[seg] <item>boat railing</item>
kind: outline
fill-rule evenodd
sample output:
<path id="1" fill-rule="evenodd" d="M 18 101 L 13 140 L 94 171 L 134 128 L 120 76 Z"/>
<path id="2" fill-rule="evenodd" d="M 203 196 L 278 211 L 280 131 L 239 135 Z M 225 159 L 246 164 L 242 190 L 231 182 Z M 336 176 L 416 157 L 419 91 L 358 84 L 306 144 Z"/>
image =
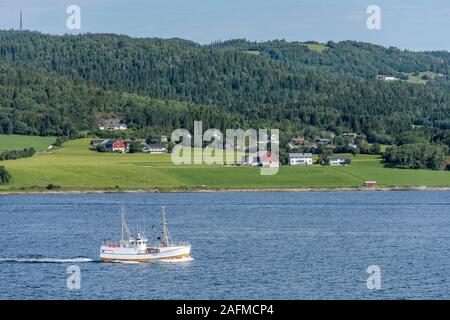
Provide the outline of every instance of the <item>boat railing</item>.
<path id="1" fill-rule="evenodd" d="M 115 248 L 119 247 L 119 244 L 111 242 L 105 242 L 104 241 L 103 246 L 111 248 Z"/>
<path id="2" fill-rule="evenodd" d="M 103 241 L 102 244 L 102 246 L 110 247 L 112 248 L 121 247 L 125 247 L 129 246 L 129 242 L 127 241 L 112 242 L 110 241 Z"/>
<path id="3" fill-rule="evenodd" d="M 157 248 L 164 247 L 172 247 L 185 246 L 189 246 L 191 245 L 189 241 L 188 243 L 187 241 L 185 242 L 179 242 L 173 243 L 169 243 L 168 246 L 167 246 L 162 243 L 158 243 L 153 246 L 155 247 L 159 247 Z"/>

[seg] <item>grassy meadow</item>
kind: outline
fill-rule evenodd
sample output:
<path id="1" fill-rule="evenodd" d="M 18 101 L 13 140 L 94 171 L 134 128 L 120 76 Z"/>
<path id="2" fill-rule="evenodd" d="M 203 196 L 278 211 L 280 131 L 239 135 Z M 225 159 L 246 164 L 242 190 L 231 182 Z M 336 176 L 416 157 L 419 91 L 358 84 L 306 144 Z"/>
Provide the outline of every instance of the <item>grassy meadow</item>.
<path id="1" fill-rule="evenodd" d="M 24 150 L 22 149 L 33 147 L 36 151 L 40 152 L 45 150 L 51 145 L 55 142 L 56 138 L 54 137 L 25 136 L 21 135 L 6 135 L 0 134 L 0 152 L 4 151 L 13 150 Z"/>
<path id="2" fill-rule="evenodd" d="M 427 71 L 425 72 L 420 72 L 416 74 L 412 73 L 407 73 L 408 80 L 405 81 L 416 84 L 426 84 L 429 80 L 422 79 L 422 77 L 426 75 L 427 77 L 428 75 L 429 79 L 434 79 L 439 77 L 439 74 L 438 74 L 434 72 Z"/>
<path id="3" fill-rule="evenodd" d="M 379 157 L 362 155 L 353 158 L 353 165 L 346 167 L 313 166 L 303 167 L 282 166 L 275 176 L 261 176 L 259 167 L 228 167 L 220 165 L 173 165 L 169 154 L 142 154 L 99 153 L 88 150 L 90 139 L 80 139 L 67 142 L 63 148 L 49 153 L 40 153 L 31 158 L 2 162 L 14 177 L 11 183 L 0 187 L 0 192 L 35 192 L 46 191 L 46 187 L 50 184 L 61 186 L 63 191 L 100 191 L 151 190 L 166 191 L 206 189 L 216 190 L 223 189 L 274 189 L 297 188 L 357 188 L 362 186 L 365 180 L 375 180 L 383 187 L 416 187 L 420 186 L 437 187 L 450 186 L 450 172 L 440 171 L 394 169 L 384 167 Z"/>
<path id="4" fill-rule="evenodd" d="M 305 45 L 310 49 L 310 50 L 315 51 L 320 53 L 321 52 L 327 49 L 326 45 L 322 43 L 309 43 Z"/>

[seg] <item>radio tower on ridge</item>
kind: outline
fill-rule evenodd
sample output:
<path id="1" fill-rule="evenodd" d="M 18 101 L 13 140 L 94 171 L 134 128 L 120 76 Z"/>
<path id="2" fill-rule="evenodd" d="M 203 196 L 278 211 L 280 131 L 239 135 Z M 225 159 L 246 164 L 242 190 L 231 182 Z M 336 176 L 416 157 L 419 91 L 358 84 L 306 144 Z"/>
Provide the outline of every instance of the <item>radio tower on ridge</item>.
<path id="1" fill-rule="evenodd" d="M 20 31 L 23 31 L 23 18 L 22 9 L 20 12 Z"/>

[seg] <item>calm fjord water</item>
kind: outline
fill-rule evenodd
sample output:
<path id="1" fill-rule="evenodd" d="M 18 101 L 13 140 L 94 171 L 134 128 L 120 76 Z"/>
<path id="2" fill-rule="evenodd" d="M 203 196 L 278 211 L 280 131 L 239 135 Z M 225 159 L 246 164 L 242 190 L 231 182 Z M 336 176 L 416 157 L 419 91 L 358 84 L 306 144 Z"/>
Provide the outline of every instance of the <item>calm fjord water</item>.
<path id="1" fill-rule="evenodd" d="M 0 196 L 0 299 L 317 299 L 410 299 L 450 299 L 450 192 L 442 191 L 409 192 L 204 193 L 132 194 L 56 195 Z M 168 208 L 170 230 L 174 240 L 191 240 L 193 261 L 179 263 L 115 264 L 98 262 L 99 246 L 103 240 L 118 240 L 120 236 L 119 208 L 124 207 L 131 227 L 144 222 L 150 227 L 160 223 L 160 208 L 163 204 Z M 66 285 L 67 267 L 75 264 L 81 268 L 81 290 L 69 290 Z M 366 287 L 368 265 L 378 265 L 381 269 L 381 290 L 371 290 Z"/>

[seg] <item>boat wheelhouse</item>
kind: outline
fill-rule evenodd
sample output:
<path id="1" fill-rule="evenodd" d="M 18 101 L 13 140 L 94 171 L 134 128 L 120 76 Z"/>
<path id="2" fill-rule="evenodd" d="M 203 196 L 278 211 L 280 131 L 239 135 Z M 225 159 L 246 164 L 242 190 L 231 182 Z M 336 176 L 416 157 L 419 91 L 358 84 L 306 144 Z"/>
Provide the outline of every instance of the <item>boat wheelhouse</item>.
<path id="1" fill-rule="evenodd" d="M 142 231 L 135 234 L 131 233 L 126 221 L 124 211 L 121 212 L 121 240 L 117 243 L 106 243 L 100 247 L 100 259 L 105 262 L 149 262 L 157 260 L 177 259 L 190 258 L 191 245 L 189 242 L 177 243 L 173 242 L 169 232 L 165 208 L 163 206 L 162 211 L 162 236 L 157 238 L 161 241 L 149 247 L 148 240 L 146 233 Z"/>

